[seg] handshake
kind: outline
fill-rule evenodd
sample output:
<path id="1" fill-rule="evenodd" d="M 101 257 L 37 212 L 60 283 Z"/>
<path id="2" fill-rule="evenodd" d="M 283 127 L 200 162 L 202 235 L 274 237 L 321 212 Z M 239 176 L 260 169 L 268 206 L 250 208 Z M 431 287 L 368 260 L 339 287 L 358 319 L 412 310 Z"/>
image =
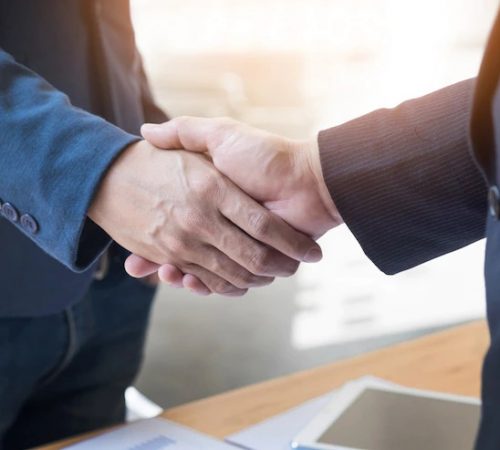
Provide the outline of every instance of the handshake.
<path id="1" fill-rule="evenodd" d="M 106 175 L 89 211 L 89 217 L 121 245 L 133 253 L 124 264 L 130 276 L 143 277 L 157 273 L 161 281 L 176 287 L 185 287 L 204 296 L 213 293 L 231 296 L 243 295 L 249 288 L 270 284 L 276 276 L 289 276 L 295 273 L 300 262 L 318 262 L 323 255 L 315 239 L 342 222 L 323 179 L 317 141 L 294 141 L 259 130 L 229 119 L 210 119 L 182 117 L 160 125 L 145 124 L 142 129 L 144 140 L 130 146 L 119 156 Z"/>

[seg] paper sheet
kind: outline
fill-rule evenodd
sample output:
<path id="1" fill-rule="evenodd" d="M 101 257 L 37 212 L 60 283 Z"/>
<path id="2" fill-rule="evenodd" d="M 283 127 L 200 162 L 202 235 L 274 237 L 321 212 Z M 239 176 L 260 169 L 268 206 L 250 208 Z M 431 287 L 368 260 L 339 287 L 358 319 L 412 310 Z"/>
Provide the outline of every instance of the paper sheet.
<path id="1" fill-rule="evenodd" d="M 156 418 L 137 422 L 127 425 L 121 428 L 72 446 L 66 447 L 69 450 L 163 450 L 235 450 L 234 446 L 216 440 L 190 429 L 160 418 Z"/>
<path id="2" fill-rule="evenodd" d="M 227 442 L 237 446 L 246 450 L 290 450 L 290 443 L 300 430 L 324 408 L 334 396 L 334 392 L 325 395 L 309 401 L 297 407 L 290 410 L 226 438 Z"/>

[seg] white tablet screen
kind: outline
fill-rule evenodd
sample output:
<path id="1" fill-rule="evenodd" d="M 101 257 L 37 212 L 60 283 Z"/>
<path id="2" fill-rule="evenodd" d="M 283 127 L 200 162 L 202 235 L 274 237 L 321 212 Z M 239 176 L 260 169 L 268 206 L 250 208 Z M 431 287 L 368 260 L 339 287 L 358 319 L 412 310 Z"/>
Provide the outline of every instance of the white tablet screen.
<path id="1" fill-rule="evenodd" d="M 474 447 L 474 440 L 478 427 L 480 411 L 479 405 L 428 397 L 424 397 L 369 388 L 360 394 L 325 433 L 319 438 L 318 442 L 350 448 L 372 450 L 469 450 Z"/>

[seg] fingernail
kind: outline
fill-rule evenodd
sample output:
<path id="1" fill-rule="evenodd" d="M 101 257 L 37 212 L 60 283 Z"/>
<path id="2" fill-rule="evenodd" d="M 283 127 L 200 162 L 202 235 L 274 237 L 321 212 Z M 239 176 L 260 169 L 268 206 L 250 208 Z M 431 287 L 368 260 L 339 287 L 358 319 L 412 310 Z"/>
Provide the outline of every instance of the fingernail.
<path id="1" fill-rule="evenodd" d="M 313 247 L 315 248 L 310 249 L 304 258 L 304 262 L 312 263 L 320 261 L 322 258 L 322 250 L 317 247 Z"/>

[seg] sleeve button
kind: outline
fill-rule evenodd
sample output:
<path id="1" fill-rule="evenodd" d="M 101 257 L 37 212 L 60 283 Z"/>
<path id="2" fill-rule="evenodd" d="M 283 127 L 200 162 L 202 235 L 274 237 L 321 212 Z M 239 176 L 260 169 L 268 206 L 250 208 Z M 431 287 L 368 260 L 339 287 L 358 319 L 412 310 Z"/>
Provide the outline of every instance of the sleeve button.
<path id="1" fill-rule="evenodd" d="M 13 222 L 17 222 L 19 219 L 19 214 L 16 208 L 11 204 L 7 202 L 2 205 L 1 210 L 2 215 L 9 220 Z"/>
<path id="2" fill-rule="evenodd" d="M 492 186 L 489 191 L 489 200 L 488 198 L 489 205 L 490 215 L 496 219 L 500 219 L 500 192 L 497 186 Z"/>
<path id="3" fill-rule="evenodd" d="M 39 230 L 39 226 L 37 222 L 31 215 L 27 214 L 23 214 L 20 219 L 20 222 L 23 229 L 28 232 L 32 234 L 36 234 Z"/>

